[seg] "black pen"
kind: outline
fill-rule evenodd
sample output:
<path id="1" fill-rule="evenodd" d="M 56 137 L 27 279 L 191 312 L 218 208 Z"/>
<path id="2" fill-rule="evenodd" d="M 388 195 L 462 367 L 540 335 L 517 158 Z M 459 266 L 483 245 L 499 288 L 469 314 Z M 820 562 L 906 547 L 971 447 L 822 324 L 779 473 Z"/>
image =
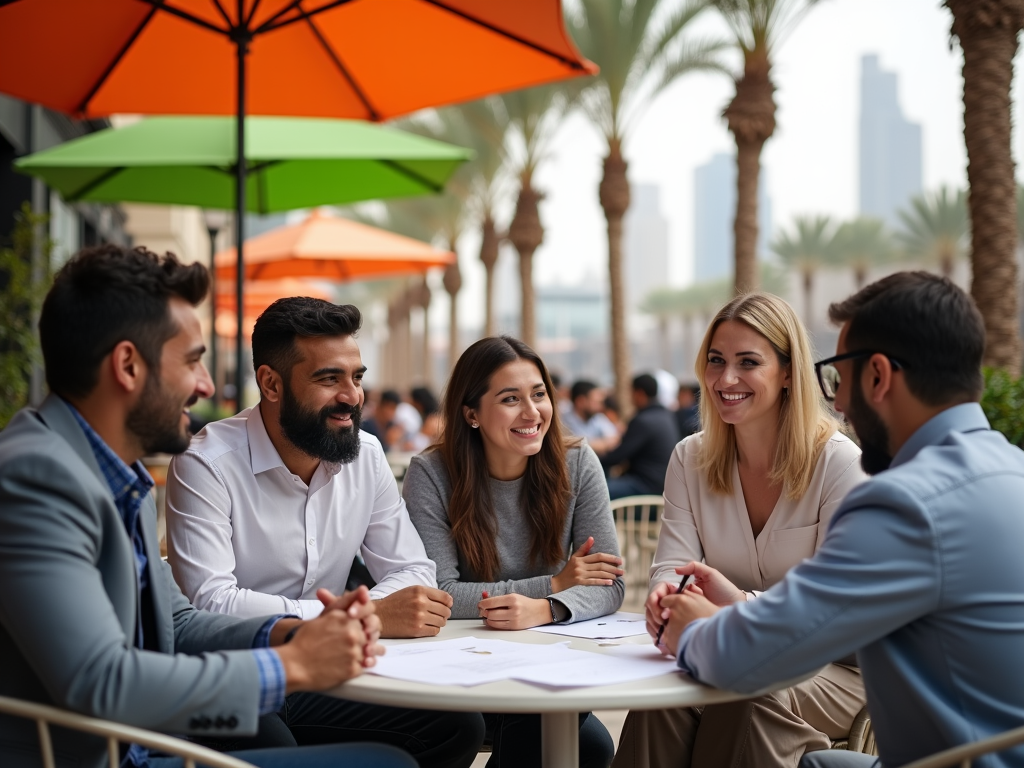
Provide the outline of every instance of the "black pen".
<path id="1" fill-rule="evenodd" d="M 675 594 L 681 593 L 693 578 L 692 574 L 683 576 L 677 589 Z M 655 642 L 656 647 L 660 645 L 666 624 L 662 624 L 659 628 Z"/>

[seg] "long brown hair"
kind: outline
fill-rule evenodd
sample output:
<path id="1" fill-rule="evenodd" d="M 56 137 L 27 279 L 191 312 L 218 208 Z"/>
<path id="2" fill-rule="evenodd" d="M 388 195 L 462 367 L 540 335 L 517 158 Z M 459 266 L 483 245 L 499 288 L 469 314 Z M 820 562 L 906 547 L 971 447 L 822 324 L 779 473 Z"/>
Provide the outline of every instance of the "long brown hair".
<path id="1" fill-rule="evenodd" d="M 733 467 L 736 461 L 737 449 L 734 427 L 722 421 L 712 401 L 713 393 L 708 390 L 705 380 L 709 351 L 714 333 L 724 321 L 742 322 L 764 337 L 772 346 L 781 366 L 790 368 L 789 390 L 782 398 L 778 424 L 779 436 L 770 476 L 772 483 L 782 483 L 787 498 L 798 499 L 807 491 L 820 453 L 839 426 L 823 401 L 815 378 L 811 348 L 806 330 L 790 305 L 778 296 L 766 293 L 750 293 L 734 298 L 717 313 L 708 328 L 695 361 L 695 367 L 701 390 L 700 410 L 703 433 L 700 454 L 700 468 L 705 472 L 710 487 L 716 492 L 731 493 Z"/>
<path id="2" fill-rule="evenodd" d="M 493 374 L 504 365 L 521 359 L 533 363 L 538 369 L 552 405 L 551 421 L 539 452 L 529 458 L 518 503 L 531 531 L 531 551 L 542 564 L 560 564 L 565 554 L 561 541 L 572 493 L 566 457 L 567 442 L 563 435 L 557 408 L 553 400 L 554 389 L 548 370 L 537 353 L 520 340 L 507 336 L 482 338 L 465 350 L 456 364 L 443 395 L 444 430 L 436 449 L 442 456 L 452 488 L 448 511 L 453 540 L 469 566 L 480 579 L 489 580 L 496 578 L 500 566 L 496 540 L 497 523 L 490 491 L 490 480 L 482 437 L 479 431 L 470 427 L 464 415 L 464 407 L 477 409 L 484 394 L 488 391 Z"/>

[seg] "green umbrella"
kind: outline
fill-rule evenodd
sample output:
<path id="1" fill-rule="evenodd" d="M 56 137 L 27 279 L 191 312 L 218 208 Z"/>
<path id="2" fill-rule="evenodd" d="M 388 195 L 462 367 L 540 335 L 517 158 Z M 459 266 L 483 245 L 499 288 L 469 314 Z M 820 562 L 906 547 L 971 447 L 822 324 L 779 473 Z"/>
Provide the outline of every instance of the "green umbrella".
<path id="1" fill-rule="evenodd" d="M 439 192 L 458 165 L 472 157 L 471 151 L 418 136 L 359 121 L 262 117 L 246 118 L 247 186 L 247 211 L 261 213 Z M 20 159 L 14 164 L 19 171 L 39 177 L 62 194 L 66 201 L 127 202 L 188 205 L 227 209 L 235 208 L 235 119 L 220 117 L 160 117 L 146 119 L 124 128 L 104 130 Z"/>

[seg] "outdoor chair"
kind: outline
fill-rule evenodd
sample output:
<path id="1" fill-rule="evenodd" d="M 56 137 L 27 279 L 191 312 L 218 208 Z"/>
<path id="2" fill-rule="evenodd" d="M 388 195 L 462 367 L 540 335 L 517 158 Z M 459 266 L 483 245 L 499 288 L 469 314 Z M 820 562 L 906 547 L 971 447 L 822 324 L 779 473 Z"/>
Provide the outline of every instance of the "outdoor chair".
<path id="1" fill-rule="evenodd" d="M 0 713 L 36 721 L 43 768 L 56 768 L 50 731 L 50 724 L 99 736 L 107 739 L 109 768 L 119 768 L 120 758 L 119 743 L 137 743 L 150 749 L 183 759 L 185 768 L 196 768 L 198 764 L 210 768 L 254 768 L 249 763 L 181 739 L 134 727 L 100 719 L 88 717 L 54 707 L 0 696 Z"/>
<path id="2" fill-rule="evenodd" d="M 621 554 L 624 559 L 624 572 L 625 592 L 624 605 L 641 610 L 648 594 L 650 571 L 656 550 L 664 505 L 663 497 L 656 495 L 636 495 L 613 500 L 611 504 Z"/>
<path id="3" fill-rule="evenodd" d="M 1019 727 L 976 742 L 948 749 L 917 761 L 904 765 L 903 768 L 947 768 L 958 765 L 962 768 L 970 768 L 974 759 L 987 754 L 999 752 L 1014 746 L 1024 743 L 1024 727 Z"/>
<path id="4" fill-rule="evenodd" d="M 842 749 L 872 755 L 878 754 L 869 713 L 865 705 L 859 712 L 852 723 L 850 733 L 846 738 L 832 741 L 832 749 Z"/>

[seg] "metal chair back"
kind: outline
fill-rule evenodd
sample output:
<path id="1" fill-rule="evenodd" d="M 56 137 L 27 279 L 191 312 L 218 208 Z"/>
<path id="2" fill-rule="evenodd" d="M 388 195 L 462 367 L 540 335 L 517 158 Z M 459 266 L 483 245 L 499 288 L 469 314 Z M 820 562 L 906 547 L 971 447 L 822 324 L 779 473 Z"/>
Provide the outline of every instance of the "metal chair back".
<path id="1" fill-rule="evenodd" d="M 650 573 L 660 531 L 664 500 L 662 496 L 652 495 L 639 495 L 612 500 L 611 505 L 622 556 L 625 561 L 624 571 L 625 591 L 624 604 L 632 608 L 642 607 L 648 595 Z"/>

